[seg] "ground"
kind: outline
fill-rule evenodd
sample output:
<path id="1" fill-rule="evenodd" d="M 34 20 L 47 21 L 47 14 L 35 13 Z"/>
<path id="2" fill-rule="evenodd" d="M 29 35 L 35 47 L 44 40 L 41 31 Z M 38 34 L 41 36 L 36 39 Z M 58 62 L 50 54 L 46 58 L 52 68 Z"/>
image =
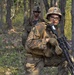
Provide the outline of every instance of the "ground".
<path id="1" fill-rule="evenodd" d="M 21 43 L 22 38 L 21 38 L 24 31 L 22 30 L 24 30 L 23 27 L 19 26 L 18 28 L 14 27 L 16 28 L 6 31 L 6 30 L 0 33 L 0 75 L 12 75 L 10 74 L 15 75 L 24 75 L 25 73 L 24 67 L 25 59 L 25 50 L 23 46 L 22 45 L 22 41 Z M 51 68 L 44 68 L 44 71 L 42 73 L 45 75 L 55 75 L 57 72 L 57 68 L 53 67 Z"/>

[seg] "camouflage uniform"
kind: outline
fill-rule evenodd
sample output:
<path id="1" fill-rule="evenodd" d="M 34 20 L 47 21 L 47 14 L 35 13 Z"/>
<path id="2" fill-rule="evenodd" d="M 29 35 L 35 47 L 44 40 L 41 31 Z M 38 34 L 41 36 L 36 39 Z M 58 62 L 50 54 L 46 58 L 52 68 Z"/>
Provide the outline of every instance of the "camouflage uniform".
<path id="1" fill-rule="evenodd" d="M 62 51 L 59 46 L 57 41 L 56 40 L 56 36 L 50 32 L 50 35 L 48 35 L 48 32 L 46 30 L 46 24 L 44 23 L 39 23 L 38 25 L 34 27 L 30 33 L 27 41 L 25 46 L 27 53 L 26 55 L 27 59 L 26 68 L 27 72 L 26 70 L 26 75 L 41 75 L 40 72 L 43 68 L 45 66 L 57 66 L 61 64 L 63 63 L 61 62 L 65 61 L 65 58 L 63 56 Z M 45 39 L 47 38 L 49 38 L 54 42 L 48 42 L 51 43 L 47 45 L 47 43 Z M 53 45 L 55 42 L 55 48 Z"/>
<path id="2" fill-rule="evenodd" d="M 58 74 L 56 75 L 68 75 L 67 63 L 66 62 L 62 65 L 59 65 L 58 70 Z M 48 16 L 52 15 L 50 14 L 55 14 L 59 15 L 60 19 L 62 15 L 60 9 L 56 7 L 51 7 L 48 11 L 46 18 L 48 19 Z M 59 37 L 61 34 L 61 32 L 59 27 L 57 25 L 57 30 Z"/>
<path id="3" fill-rule="evenodd" d="M 65 64 L 63 63 L 67 60 L 64 58 L 64 56 L 60 47 L 59 46 L 59 45 L 56 39 L 58 38 L 51 32 L 53 31 L 48 32 L 46 29 L 47 25 L 47 23 L 43 22 L 39 23 L 37 23 L 33 28 L 30 33 L 27 40 L 25 45 L 26 53 L 26 61 L 25 68 L 26 72 L 25 75 L 42 75 L 41 72 L 41 71 L 43 68 L 44 67 L 50 66 L 48 67 L 55 66 L 56 67 L 60 65 Z M 46 38 L 50 38 L 50 41 L 48 42 L 47 43 Z M 67 75 L 65 74 L 60 74 L 63 75 Z"/>
<path id="4" fill-rule="evenodd" d="M 39 15 L 38 20 L 36 20 L 35 21 L 34 16 L 33 16 L 31 17 L 26 21 L 25 26 L 25 32 L 22 37 L 22 42 L 23 46 L 25 46 L 25 42 L 28 36 L 28 35 L 33 27 L 39 22 L 44 22 L 44 18 L 43 20 Z M 40 13 L 41 11 L 39 7 L 40 6 L 35 6 L 33 10 L 34 13 L 35 11 Z"/>

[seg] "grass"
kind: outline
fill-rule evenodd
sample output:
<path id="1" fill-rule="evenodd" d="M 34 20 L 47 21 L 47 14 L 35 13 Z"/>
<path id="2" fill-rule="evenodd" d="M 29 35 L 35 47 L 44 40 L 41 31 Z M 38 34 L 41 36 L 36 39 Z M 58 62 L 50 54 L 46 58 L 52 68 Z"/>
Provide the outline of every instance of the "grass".
<path id="1" fill-rule="evenodd" d="M 22 62 L 23 64 L 24 62 L 24 57 L 25 59 L 24 52 L 24 48 L 23 48 L 21 43 L 21 39 L 22 33 L 21 35 L 22 31 L 20 34 L 20 24 L 19 26 L 18 24 L 19 32 L 17 32 L 17 29 L 16 31 L 17 33 L 13 32 L 8 33 L 4 34 L 0 34 L 0 67 L 1 71 L 0 69 L 0 75 L 5 75 L 5 74 L 8 70 L 9 69 L 11 70 L 9 71 L 13 74 L 11 75 L 19 75 L 20 74 L 21 75 L 21 73 L 24 69 L 24 66 L 22 66 Z M 21 68 L 22 67 L 22 70 Z"/>

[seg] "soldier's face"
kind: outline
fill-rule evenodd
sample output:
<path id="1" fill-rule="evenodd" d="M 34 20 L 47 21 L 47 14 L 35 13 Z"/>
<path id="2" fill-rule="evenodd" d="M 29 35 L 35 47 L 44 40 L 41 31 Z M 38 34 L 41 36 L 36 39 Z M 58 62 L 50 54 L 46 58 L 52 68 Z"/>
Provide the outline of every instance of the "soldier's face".
<path id="1" fill-rule="evenodd" d="M 38 17 L 40 13 L 41 12 L 33 12 L 35 17 Z"/>
<path id="2" fill-rule="evenodd" d="M 59 25 L 58 24 L 60 20 L 60 19 L 59 15 L 51 15 L 49 19 L 49 21 L 55 25 Z"/>

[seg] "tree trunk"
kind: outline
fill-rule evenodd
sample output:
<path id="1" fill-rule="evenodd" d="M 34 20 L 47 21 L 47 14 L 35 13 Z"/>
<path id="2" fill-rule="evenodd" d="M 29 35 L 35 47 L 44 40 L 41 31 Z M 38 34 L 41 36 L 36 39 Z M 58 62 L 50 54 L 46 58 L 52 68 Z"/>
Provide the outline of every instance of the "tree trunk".
<path id="1" fill-rule="evenodd" d="M 3 1 L 1 0 L 0 3 L 0 28 L 2 28 L 3 24 Z"/>
<path id="2" fill-rule="evenodd" d="M 72 0 L 72 45 L 73 55 L 74 57 L 74 0 Z"/>
<path id="3" fill-rule="evenodd" d="M 64 30 L 65 20 L 65 10 L 66 4 L 66 0 L 60 0 L 59 4 L 60 2 L 60 9 L 62 14 L 62 18 L 60 23 L 60 27 L 62 34 L 64 34 Z"/>
<path id="4" fill-rule="evenodd" d="M 27 4 L 27 0 L 23 0 L 24 4 L 24 20 L 23 25 L 26 23 L 28 16 Z"/>
<path id="5" fill-rule="evenodd" d="M 44 7 L 43 0 L 40 0 L 40 4 L 41 10 L 41 16 L 43 19 L 44 11 Z"/>
<path id="6" fill-rule="evenodd" d="M 30 10 L 30 15 L 31 17 L 33 13 L 34 1 L 35 0 L 29 0 L 29 4 Z"/>
<path id="7" fill-rule="evenodd" d="M 27 10 L 26 3 L 28 1 L 24 0 L 23 0 L 24 6 L 24 11 L 26 11 Z"/>
<path id="8" fill-rule="evenodd" d="M 6 6 L 7 11 L 6 18 L 6 22 L 8 26 L 8 29 L 12 29 L 13 28 L 12 25 L 11 15 L 11 11 L 12 1 L 11 0 L 7 0 L 7 8 Z"/>
<path id="9" fill-rule="evenodd" d="M 48 0 L 43 0 L 45 7 L 47 13 L 49 8 Z"/>
<path id="10" fill-rule="evenodd" d="M 56 4 L 57 0 L 50 0 L 50 7 L 55 6 L 56 6 Z"/>

